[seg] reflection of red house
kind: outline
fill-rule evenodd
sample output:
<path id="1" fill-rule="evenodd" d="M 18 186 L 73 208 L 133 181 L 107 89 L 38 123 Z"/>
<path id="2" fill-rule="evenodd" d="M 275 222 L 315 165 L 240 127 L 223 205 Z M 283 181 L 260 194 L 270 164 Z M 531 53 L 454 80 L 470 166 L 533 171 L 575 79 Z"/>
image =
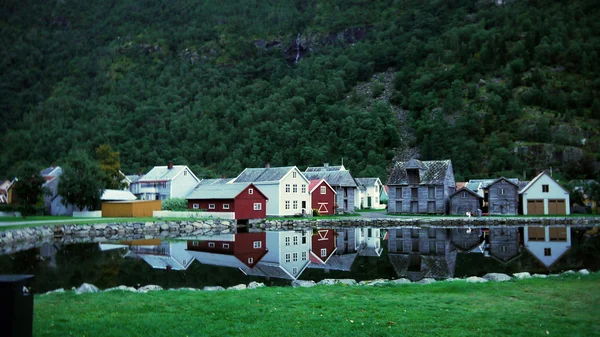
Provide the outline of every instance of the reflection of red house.
<path id="1" fill-rule="evenodd" d="M 309 191 L 311 193 L 312 201 L 312 209 L 317 209 L 319 212 L 319 214 L 335 214 L 335 203 L 336 193 L 334 189 L 323 179 L 317 180 L 310 180 Z"/>
<path id="2" fill-rule="evenodd" d="M 257 188 L 253 184 L 241 183 L 229 183 L 203 184 L 202 182 L 187 196 L 188 204 L 188 209 L 199 209 L 211 212 L 233 212 L 235 219 L 242 220 L 266 218 L 266 201 L 269 199 Z"/>
<path id="3" fill-rule="evenodd" d="M 336 246 L 335 229 L 318 229 L 315 234 L 312 235 L 312 242 L 310 255 L 310 259 L 311 263 L 325 264 L 337 249 Z"/>
<path id="4" fill-rule="evenodd" d="M 209 240 L 205 237 L 200 240 L 193 240 L 187 241 L 187 250 L 191 252 L 200 252 L 216 254 L 227 256 L 233 256 L 247 267 L 252 268 L 265 256 L 268 251 L 266 244 L 266 233 L 244 233 L 232 235 L 220 235 L 215 237 L 215 240 Z M 224 265 L 227 265 L 226 259 L 223 259 Z M 199 261 L 204 262 L 201 258 Z"/>

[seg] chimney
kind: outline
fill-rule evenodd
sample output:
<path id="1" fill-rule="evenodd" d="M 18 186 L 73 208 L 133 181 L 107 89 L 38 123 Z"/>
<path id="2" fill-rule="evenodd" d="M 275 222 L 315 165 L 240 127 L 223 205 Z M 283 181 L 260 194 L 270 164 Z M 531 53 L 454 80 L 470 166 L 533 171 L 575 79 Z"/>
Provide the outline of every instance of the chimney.
<path id="1" fill-rule="evenodd" d="M 168 167 L 169 170 L 173 168 L 173 164 L 172 159 L 170 162 L 169 160 Z"/>
<path id="2" fill-rule="evenodd" d="M 329 167 L 329 163 L 324 163 L 323 166 L 325 167 Z"/>
<path id="3" fill-rule="evenodd" d="M 270 163 L 266 163 L 265 168 L 270 169 Z"/>

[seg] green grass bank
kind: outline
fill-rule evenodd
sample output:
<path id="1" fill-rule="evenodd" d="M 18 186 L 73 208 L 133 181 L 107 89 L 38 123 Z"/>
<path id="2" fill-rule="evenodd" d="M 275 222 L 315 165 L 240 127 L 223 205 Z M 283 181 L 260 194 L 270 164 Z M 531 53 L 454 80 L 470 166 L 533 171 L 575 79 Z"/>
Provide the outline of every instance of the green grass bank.
<path id="1" fill-rule="evenodd" d="M 373 286 L 319 286 L 311 288 L 272 287 L 241 291 L 230 290 L 217 292 L 163 291 L 144 294 L 115 292 L 77 295 L 71 292 L 35 297 L 34 336 L 293 336 L 573 336 L 591 336 L 600 334 L 600 291 L 600 272 L 586 276 L 575 275 L 516 281 L 475 284 L 463 282 L 439 282 L 428 285 L 417 284 Z"/>

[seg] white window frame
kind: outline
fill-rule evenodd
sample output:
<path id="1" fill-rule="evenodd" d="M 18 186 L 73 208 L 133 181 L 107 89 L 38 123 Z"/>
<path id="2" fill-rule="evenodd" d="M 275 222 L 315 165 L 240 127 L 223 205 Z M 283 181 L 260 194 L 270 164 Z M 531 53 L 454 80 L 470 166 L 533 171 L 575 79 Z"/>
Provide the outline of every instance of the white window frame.
<path id="1" fill-rule="evenodd" d="M 253 193 L 253 188 L 249 188 L 248 190 L 248 194 L 252 195 Z"/>
<path id="2" fill-rule="evenodd" d="M 292 187 L 292 193 L 297 194 L 298 192 L 298 186 L 297 184 L 293 184 Z"/>
<path id="3" fill-rule="evenodd" d="M 298 245 L 299 243 L 299 237 L 297 236 L 293 236 L 293 245 Z"/>
<path id="4" fill-rule="evenodd" d="M 292 177 L 295 178 L 297 177 L 297 172 L 295 171 L 293 171 Z"/>
<path id="5" fill-rule="evenodd" d="M 291 201 L 287 200 L 285 202 L 285 209 L 288 210 L 290 209 L 290 202 Z"/>
<path id="6" fill-rule="evenodd" d="M 292 270 L 292 274 L 295 275 L 298 273 L 298 269 L 297 267 L 293 267 Z"/>
<path id="7" fill-rule="evenodd" d="M 306 261 L 307 259 L 307 252 L 303 251 L 301 255 L 301 259 L 302 261 Z"/>
<path id="8" fill-rule="evenodd" d="M 508 249 L 507 248 L 509 247 L 505 246 L 501 246 L 500 248 L 501 252 L 507 252 Z"/>
<path id="9" fill-rule="evenodd" d="M 262 242 L 260 241 L 254 241 L 253 243 L 253 247 L 254 249 L 258 249 L 262 248 Z"/>
<path id="10" fill-rule="evenodd" d="M 222 246 L 223 249 L 229 249 L 229 244 L 227 243 L 223 243 Z"/>
<path id="11" fill-rule="evenodd" d="M 197 203 L 195 203 L 192 205 L 193 209 L 199 209 L 199 204 Z"/>
<path id="12" fill-rule="evenodd" d="M 285 262 L 287 263 L 291 262 L 291 255 L 290 253 L 286 253 L 285 256 Z"/>
<path id="13" fill-rule="evenodd" d="M 254 207 L 253 205 L 255 211 L 259 211 L 262 210 L 262 204 L 260 203 L 254 203 Z"/>
<path id="14" fill-rule="evenodd" d="M 215 209 L 215 204 L 209 204 L 208 207 L 208 209 Z"/>
<path id="15" fill-rule="evenodd" d="M 286 236 L 285 239 L 285 246 L 290 246 L 291 244 L 291 240 L 290 236 Z"/>
<path id="16" fill-rule="evenodd" d="M 290 193 L 290 184 L 286 184 L 285 187 L 285 191 L 286 193 Z"/>
<path id="17" fill-rule="evenodd" d="M 549 185 L 547 184 L 543 184 L 542 187 L 542 193 L 549 193 Z M 546 188 L 546 191 L 544 191 L 544 188 Z"/>
<path id="18" fill-rule="evenodd" d="M 461 198 L 466 198 L 468 197 L 468 193 L 466 191 L 462 191 L 461 194 Z"/>
<path id="19" fill-rule="evenodd" d="M 209 242 L 208 245 L 209 248 L 214 248 L 215 247 L 215 243 L 213 242 Z"/>
<path id="20" fill-rule="evenodd" d="M 297 262 L 298 260 L 298 254 L 297 252 L 293 252 L 292 255 L 292 260 L 293 262 Z"/>
<path id="21" fill-rule="evenodd" d="M 192 241 L 192 246 L 198 246 L 199 245 L 198 241 Z"/>
<path id="22" fill-rule="evenodd" d="M 326 195 L 326 186 L 321 186 L 320 189 L 320 194 L 324 195 L 325 193 Z"/>
<path id="23" fill-rule="evenodd" d="M 327 255 L 327 250 L 326 248 L 322 248 L 320 254 L 321 257 L 326 257 Z"/>
<path id="24" fill-rule="evenodd" d="M 253 258 L 251 257 L 249 258 L 248 259 L 248 264 L 253 264 Z"/>
<path id="25" fill-rule="evenodd" d="M 224 210 L 227 209 L 227 210 L 231 208 L 229 206 L 231 205 L 228 204 L 223 204 L 223 208 Z"/>
<path id="26" fill-rule="evenodd" d="M 307 188 L 305 184 L 302 184 L 301 187 L 301 193 L 303 194 L 307 193 Z"/>
<path id="27" fill-rule="evenodd" d="M 498 188 L 498 195 L 506 195 L 507 189 L 505 188 Z"/>
<path id="28" fill-rule="evenodd" d="M 293 208 L 294 210 L 298 209 L 298 202 L 299 201 L 295 200 L 293 202 Z"/>

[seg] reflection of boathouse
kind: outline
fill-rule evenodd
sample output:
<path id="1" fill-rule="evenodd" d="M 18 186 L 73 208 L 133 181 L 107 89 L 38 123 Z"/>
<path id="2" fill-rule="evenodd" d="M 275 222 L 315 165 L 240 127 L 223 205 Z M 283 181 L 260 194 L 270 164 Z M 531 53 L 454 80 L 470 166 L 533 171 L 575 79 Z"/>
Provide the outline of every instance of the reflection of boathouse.
<path id="1" fill-rule="evenodd" d="M 252 268 L 265 256 L 268 251 L 266 244 L 266 233 L 240 233 L 238 234 L 225 234 L 210 236 L 200 237 L 194 240 L 187 241 L 187 252 L 202 264 L 239 268 L 241 269 Z"/>
<path id="2" fill-rule="evenodd" d="M 517 257 L 521 254 L 520 248 L 522 240 L 521 239 L 521 233 L 517 227 L 493 227 L 489 229 L 489 255 L 494 258 L 503 263 L 508 263 Z"/>
<path id="3" fill-rule="evenodd" d="M 169 242 L 158 245 L 129 245 L 129 252 L 124 256 L 127 257 L 138 258 L 142 259 L 155 269 L 180 270 L 186 270 L 195 259 L 185 251 L 186 246 L 186 242 Z"/>
<path id="4" fill-rule="evenodd" d="M 526 226 L 524 229 L 524 240 L 525 248 L 530 252 L 547 268 L 551 268 L 571 247 L 571 232 L 569 228 L 563 226 L 555 227 L 554 226 L 538 227 Z"/>
<path id="5" fill-rule="evenodd" d="M 425 278 L 445 279 L 453 277 L 455 268 L 457 251 L 450 241 L 450 230 L 441 228 L 395 228 L 389 230 L 388 244 L 390 261 L 397 275 L 415 281 Z"/>

